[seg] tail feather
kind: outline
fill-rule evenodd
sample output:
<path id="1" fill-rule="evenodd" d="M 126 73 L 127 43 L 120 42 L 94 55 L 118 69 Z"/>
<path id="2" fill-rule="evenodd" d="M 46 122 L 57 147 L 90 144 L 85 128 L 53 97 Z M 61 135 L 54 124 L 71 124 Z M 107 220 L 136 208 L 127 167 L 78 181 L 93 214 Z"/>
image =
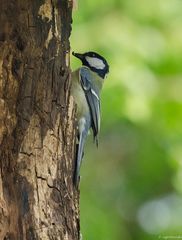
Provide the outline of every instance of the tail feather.
<path id="1" fill-rule="evenodd" d="M 79 139 L 79 143 L 77 149 L 77 156 L 75 169 L 74 178 L 74 182 L 75 186 L 77 186 L 79 182 L 80 170 L 81 165 L 83 156 L 83 151 L 85 142 L 85 138 L 86 138 L 85 134 L 81 133 Z"/>

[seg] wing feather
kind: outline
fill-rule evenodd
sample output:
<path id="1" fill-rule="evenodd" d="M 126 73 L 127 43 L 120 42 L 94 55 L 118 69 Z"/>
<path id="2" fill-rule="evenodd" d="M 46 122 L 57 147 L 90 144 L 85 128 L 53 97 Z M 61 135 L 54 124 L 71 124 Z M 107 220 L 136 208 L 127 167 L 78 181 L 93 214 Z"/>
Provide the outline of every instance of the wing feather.
<path id="1" fill-rule="evenodd" d="M 98 140 L 97 138 L 100 128 L 100 103 L 99 92 L 97 88 L 92 82 L 92 80 L 90 70 L 84 67 L 80 69 L 80 77 L 81 85 L 85 93 L 85 94 L 90 111 L 91 119 L 91 125 L 93 132 L 94 138 L 97 144 L 98 144 Z"/>

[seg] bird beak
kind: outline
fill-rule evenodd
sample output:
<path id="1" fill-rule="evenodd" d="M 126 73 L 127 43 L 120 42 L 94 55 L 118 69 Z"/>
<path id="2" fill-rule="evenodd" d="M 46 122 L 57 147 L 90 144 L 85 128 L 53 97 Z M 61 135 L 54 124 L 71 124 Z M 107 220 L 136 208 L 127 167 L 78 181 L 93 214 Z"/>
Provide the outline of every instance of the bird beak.
<path id="1" fill-rule="evenodd" d="M 84 56 L 83 54 L 72 52 L 72 55 L 80 59 L 81 60 L 83 60 Z"/>

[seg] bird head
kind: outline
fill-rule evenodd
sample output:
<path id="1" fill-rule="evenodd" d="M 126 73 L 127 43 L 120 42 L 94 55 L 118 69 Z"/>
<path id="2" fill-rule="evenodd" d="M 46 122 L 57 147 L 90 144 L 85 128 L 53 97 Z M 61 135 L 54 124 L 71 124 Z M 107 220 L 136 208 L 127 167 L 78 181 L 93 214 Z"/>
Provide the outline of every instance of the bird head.
<path id="1" fill-rule="evenodd" d="M 100 77 L 105 78 L 105 77 L 109 72 L 109 66 L 105 58 L 98 54 L 98 53 L 90 51 L 82 54 L 78 53 L 72 53 L 73 55 L 81 60 L 83 65 L 88 67 L 93 71 L 97 73 Z"/>

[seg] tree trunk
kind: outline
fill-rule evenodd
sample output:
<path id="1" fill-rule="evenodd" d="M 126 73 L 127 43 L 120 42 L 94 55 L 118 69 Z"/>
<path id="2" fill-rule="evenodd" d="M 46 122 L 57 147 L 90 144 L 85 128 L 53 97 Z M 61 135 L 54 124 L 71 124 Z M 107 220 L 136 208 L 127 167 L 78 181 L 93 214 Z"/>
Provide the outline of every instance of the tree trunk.
<path id="1" fill-rule="evenodd" d="M 71 20 L 72 2 L 68 0 L 0 0 L 0 117 L 0 236 L 0 240 L 48 239 L 79 240 L 79 213 L 78 204 L 79 194 L 74 188 L 72 182 L 75 139 L 74 114 L 74 107 L 73 100 L 69 94 L 70 77 L 69 62 L 69 37 L 71 29 Z"/>

